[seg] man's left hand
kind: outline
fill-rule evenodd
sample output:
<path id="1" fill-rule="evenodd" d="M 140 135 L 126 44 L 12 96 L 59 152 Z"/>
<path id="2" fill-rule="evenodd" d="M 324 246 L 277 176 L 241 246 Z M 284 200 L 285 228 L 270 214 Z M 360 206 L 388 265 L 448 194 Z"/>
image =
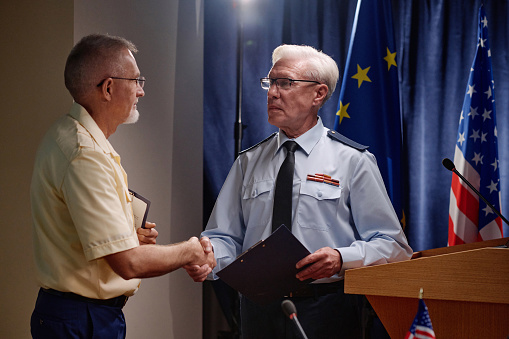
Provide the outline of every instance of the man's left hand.
<path id="1" fill-rule="evenodd" d="M 157 224 L 153 223 L 146 221 L 145 224 L 145 228 L 138 228 L 137 230 L 137 234 L 139 241 L 140 245 L 152 244 L 156 244 L 156 239 L 158 235 L 158 231 L 155 229 L 156 225 Z"/>
<path id="2" fill-rule="evenodd" d="M 308 265 L 308 267 L 299 272 L 296 276 L 299 280 L 303 281 L 309 279 L 316 279 L 327 278 L 337 273 L 341 270 L 342 264 L 340 252 L 329 247 L 324 247 L 305 257 L 296 264 L 296 268 L 300 269 Z"/>

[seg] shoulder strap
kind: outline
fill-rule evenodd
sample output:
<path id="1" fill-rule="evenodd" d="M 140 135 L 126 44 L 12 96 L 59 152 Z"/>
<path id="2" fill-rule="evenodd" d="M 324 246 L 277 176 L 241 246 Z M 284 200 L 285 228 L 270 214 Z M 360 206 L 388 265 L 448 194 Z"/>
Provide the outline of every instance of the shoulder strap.
<path id="1" fill-rule="evenodd" d="M 270 136 L 256 144 L 238 153 L 240 154 L 244 153 L 253 149 L 264 143 L 269 140 L 275 136 L 276 136 L 277 132 L 272 133 Z"/>
<path id="2" fill-rule="evenodd" d="M 327 134 L 329 138 L 340 142 L 356 149 L 360 151 L 363 151 L 369 148 L 369 146 L 366 146 L 358 143 L 333 130 L 329 130 Z"/>

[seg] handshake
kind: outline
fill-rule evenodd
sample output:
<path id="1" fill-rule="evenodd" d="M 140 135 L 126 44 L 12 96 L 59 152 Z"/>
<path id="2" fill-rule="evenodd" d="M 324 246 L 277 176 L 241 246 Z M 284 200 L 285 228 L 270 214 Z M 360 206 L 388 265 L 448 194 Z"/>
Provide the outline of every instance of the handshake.
<path id="1" fill-rule="evenodd" d="M 202 237 L 200 240 L 196 237 L 191 237 L 188 241 L 188 243 L 191 248 L 191 252 L 193 256 L 192 260 L 187 264 L 183 266 L 191 278 L 196 282 L 203 282 L 217 264 L 215 259 L 213 250 L 212 245 L 208 237 Z"/>
<path id="2" fill-rule="evenodd" d="M 199 282 L 203 282 L 217 264 L 214 255 L 212 245 L 208 237 L 203 237 L 200 239 L 193 237 L 186 241 L 165 246 L 156 245 L 156 240 L 158 233 L 155 228 L 157 224 L 146 221 L 145 228 L 136 229 L 140 245 L 144 245 L 137 248 L 137 252 L 141 252 L 139 256 L 144 258 L 144 265 L 135 272 L 122 275 L 119 270 L 115 270 L 115 262 L 109 260 L 108 262 L 113 269 L 123 277 L 128 278 L 138 277 L 141 278 L 157 276 L 171 272 L 181 267 L 185 269 L 194 281 Z M 153 265 L 147 265 L 147 258 L 151 252 L 154 260 Z M 124 263 L 133 257 L 129 255 L 127 258 L 124 258 L 119 262 Z"/>

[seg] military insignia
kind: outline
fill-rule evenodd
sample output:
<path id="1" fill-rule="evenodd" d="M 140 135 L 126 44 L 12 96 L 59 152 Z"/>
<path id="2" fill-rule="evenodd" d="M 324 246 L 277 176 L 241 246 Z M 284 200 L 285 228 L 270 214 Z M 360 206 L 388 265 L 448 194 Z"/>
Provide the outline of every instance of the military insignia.
<path id="1" fill-rule="evenodd" d="M 330 176 L 329 175 L 316 173 L 316 174 L 313 175 L 309 174 L 307 176 L 307 180 L 311 181 L 320 182 L 338 187 L 339 187 L 339 181 L 335 179 L 334 179 Z"/>

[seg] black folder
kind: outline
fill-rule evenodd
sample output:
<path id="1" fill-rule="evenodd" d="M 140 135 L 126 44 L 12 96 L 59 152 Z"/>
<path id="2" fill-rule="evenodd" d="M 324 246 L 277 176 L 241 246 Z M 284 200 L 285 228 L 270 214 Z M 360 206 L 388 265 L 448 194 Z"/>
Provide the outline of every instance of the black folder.
<path id="1" fill-rule="evenodd" d="M 267 304 L 302 288 L 313 280 L 301 281 L 295 277 L 299 270 L 295 268 L 296 263 L 305 257 L 310 253 L 294 235 L 283 224 L 266 239 L 261 241 L 237 257 L 236 260 L 221 270 L 217 274 L 224 282 L 254 302 L 263 305 Z"/>
<path id="2" fill-rule="evenodd" d="M 132 206 L 134 221 L 136 229 L 140 228 L 145 228 L 146 221 L 151 202 L 147 199 L 129 188 L 129 194 L 132 195 Z"/>

